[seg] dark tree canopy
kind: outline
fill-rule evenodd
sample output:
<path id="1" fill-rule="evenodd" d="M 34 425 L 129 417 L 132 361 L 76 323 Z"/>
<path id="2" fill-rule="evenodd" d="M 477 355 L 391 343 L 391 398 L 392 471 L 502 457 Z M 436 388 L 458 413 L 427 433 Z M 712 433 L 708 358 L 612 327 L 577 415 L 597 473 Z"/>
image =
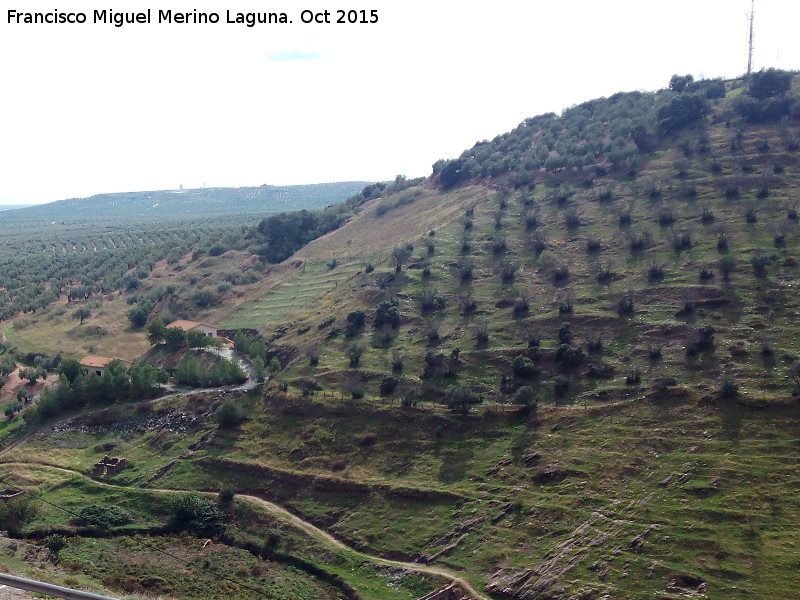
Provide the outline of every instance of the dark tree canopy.
<path id="1" fill-rule="evenodd" d="M 761 100 L 773 97 L 786 92 L 790 89 L 791 85 L 792 73 L 785 71 L 771 68 L 752 74 L 748 90 L 748 94 L 754 98 Z"/>

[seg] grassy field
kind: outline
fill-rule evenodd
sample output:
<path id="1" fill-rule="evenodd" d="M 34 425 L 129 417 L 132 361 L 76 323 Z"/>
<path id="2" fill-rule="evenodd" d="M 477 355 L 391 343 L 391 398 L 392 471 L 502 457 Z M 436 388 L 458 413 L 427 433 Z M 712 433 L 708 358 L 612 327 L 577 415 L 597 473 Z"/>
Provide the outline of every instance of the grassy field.
<path id="1" fill-rule="evenodd" d="M 622 598 L 688 593 L 704 583 L 710 595 L 731 598 L 790 597 L 798 584 L 796 523 L 800 507 L 792 491 L 800 482 L 795 466 L 800 424 L 798 407 L 753 410 L 733 404 L 703 402 L 694 394 L 670 393 L 602 407 L 552 407 L 526 417 L 486 407 L 471 417 L 456 417 L 430 406 L 415 409 L 379 408 L 375 403 L 286 397 L 276 394 L 242 400 L 252 419 L 237 430 L 218 430 L 201 414 L 203 404 L 185 405 L 178 399 L 153 410 L 162 420 L 148 423 L 148 433 L 135 436 L 104 418 L 105 425 L 86 426 L 76 422 L 60 433 L 45 429 L 28 443 L 2 455 L 4 479 L 22 487 L 36 486 L 47 500 L 74 511 L 91 502 L 125 506 L 137 516 L 132 526 L 150 526 L 164 521 L 169 503 L 160 493 L 130 487 L 110 489 L 30 463 L 41 462 L 86 472 L 102 453 L 127 456 L 133 466 L 109 481 L 137 487 L 216 489 L 224 482 L 279 503 L 369 553 L 401 558 L 422 557 L 464 574 L 473 585 L 489 592 L 510 585 L 521 598 L 534 598 L 530 584 L 540 593 L 573 593 L 592 588 Z M 280 542 L 283 550 L 323 559 L 324 565 L 344 574 L 327 549 L 319 555 L 271 517 L 256 525 L 240 515 L 241 530 L 258 537 L 278 525 L 290 539 Z M 46 505 L 31 528 L 68 526 L 70 515 Z M 380 576 L 364 564 L 365 573 L 349 581 L 363 591 L 379 585 Z M 98 551 L 99 542 L 75 539 L 65 557 Z M 183 433 L 168 431 L 189 411 L 201 417 Z M 136 431 L 136 414 L 122 411 L 115 421 Z M 101 544 L 130 543 L 133 556 L 141 544 L 116 538 Z M 86 574 L 101 578 L 107 575 L 83 565 Z M 192 598 L 189 587 L 171 591 Z M 169 548 L 176 542 L 153 542 Z M 535 577 L 521 576 L 531 568 Z"/>

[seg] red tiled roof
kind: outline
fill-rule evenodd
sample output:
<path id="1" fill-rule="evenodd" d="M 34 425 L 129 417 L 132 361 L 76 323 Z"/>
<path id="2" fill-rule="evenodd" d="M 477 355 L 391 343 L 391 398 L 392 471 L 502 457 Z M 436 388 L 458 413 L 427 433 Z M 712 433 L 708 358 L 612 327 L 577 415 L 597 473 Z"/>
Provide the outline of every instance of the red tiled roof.
<path id="1" fill-rule="evenodd" d="M 177 327 L 184 331 L 189 331 L 196 327 L 200 325 L 211 328 L 216 329 L 216 328 L 210 325 L 204 323 L 186 320 L 176 320 L 165 327 L 170 328 Z"/>
<path id="2" fill-rule="evenodd" d="M 79 361 L 81 365 L 89 367 L 100 368 L 104 367 L 115 359 L 112 358 L 93 355 L 89 354 Z"/>

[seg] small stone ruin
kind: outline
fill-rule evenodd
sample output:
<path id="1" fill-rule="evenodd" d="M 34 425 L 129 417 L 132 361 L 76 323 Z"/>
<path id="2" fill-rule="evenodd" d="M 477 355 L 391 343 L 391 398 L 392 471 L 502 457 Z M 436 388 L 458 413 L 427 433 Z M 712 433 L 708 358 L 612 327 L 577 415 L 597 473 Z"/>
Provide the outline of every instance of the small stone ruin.
<path id="1" fill-rule="evenodd" d="M 21 496 L 25 491 L 13 488 L 8 488 L 0 490 L 0 501 L 6 502 L 17 497 Z"/>
<path id="2" fill-rule="evenodd" d="M 115 457 L 111 458 L 106 455 L 94 465 L 94 471 L 96 475 L 114 475 L 118 473 L 126 467 L 127 463 L 126 459 L 123 457 Z"/>

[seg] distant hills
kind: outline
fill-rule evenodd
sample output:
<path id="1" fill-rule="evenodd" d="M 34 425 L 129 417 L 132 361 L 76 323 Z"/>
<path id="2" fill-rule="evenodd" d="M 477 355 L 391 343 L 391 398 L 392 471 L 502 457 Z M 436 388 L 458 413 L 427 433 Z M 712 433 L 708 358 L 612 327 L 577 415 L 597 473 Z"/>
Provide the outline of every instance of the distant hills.
<path id="1" fill-rule="evenodd" d="M 27 204 L 12 204 L 4 205 L 0 204 L 0 211 L 11 210 L 25 208 L 35 205 Z"/>
<path id="2" fill-rule="evenodd" d="M 38 217 L 59 221 L 66 217 L 131 218 L 142 219 L 172 217 L 196 217 L 204 215 L 239 215 L 321 208 L 341 202 L 363 189 L 367 182 L 338 182 L 305 185 L 244 187 L 234 188 L 223 187 L 179 190 L 162 190 L 99 194 L 86 198 L 66 199 L 42 205 L 29 206 L 19 213 L 20 218 L 34 219 Z"/>

